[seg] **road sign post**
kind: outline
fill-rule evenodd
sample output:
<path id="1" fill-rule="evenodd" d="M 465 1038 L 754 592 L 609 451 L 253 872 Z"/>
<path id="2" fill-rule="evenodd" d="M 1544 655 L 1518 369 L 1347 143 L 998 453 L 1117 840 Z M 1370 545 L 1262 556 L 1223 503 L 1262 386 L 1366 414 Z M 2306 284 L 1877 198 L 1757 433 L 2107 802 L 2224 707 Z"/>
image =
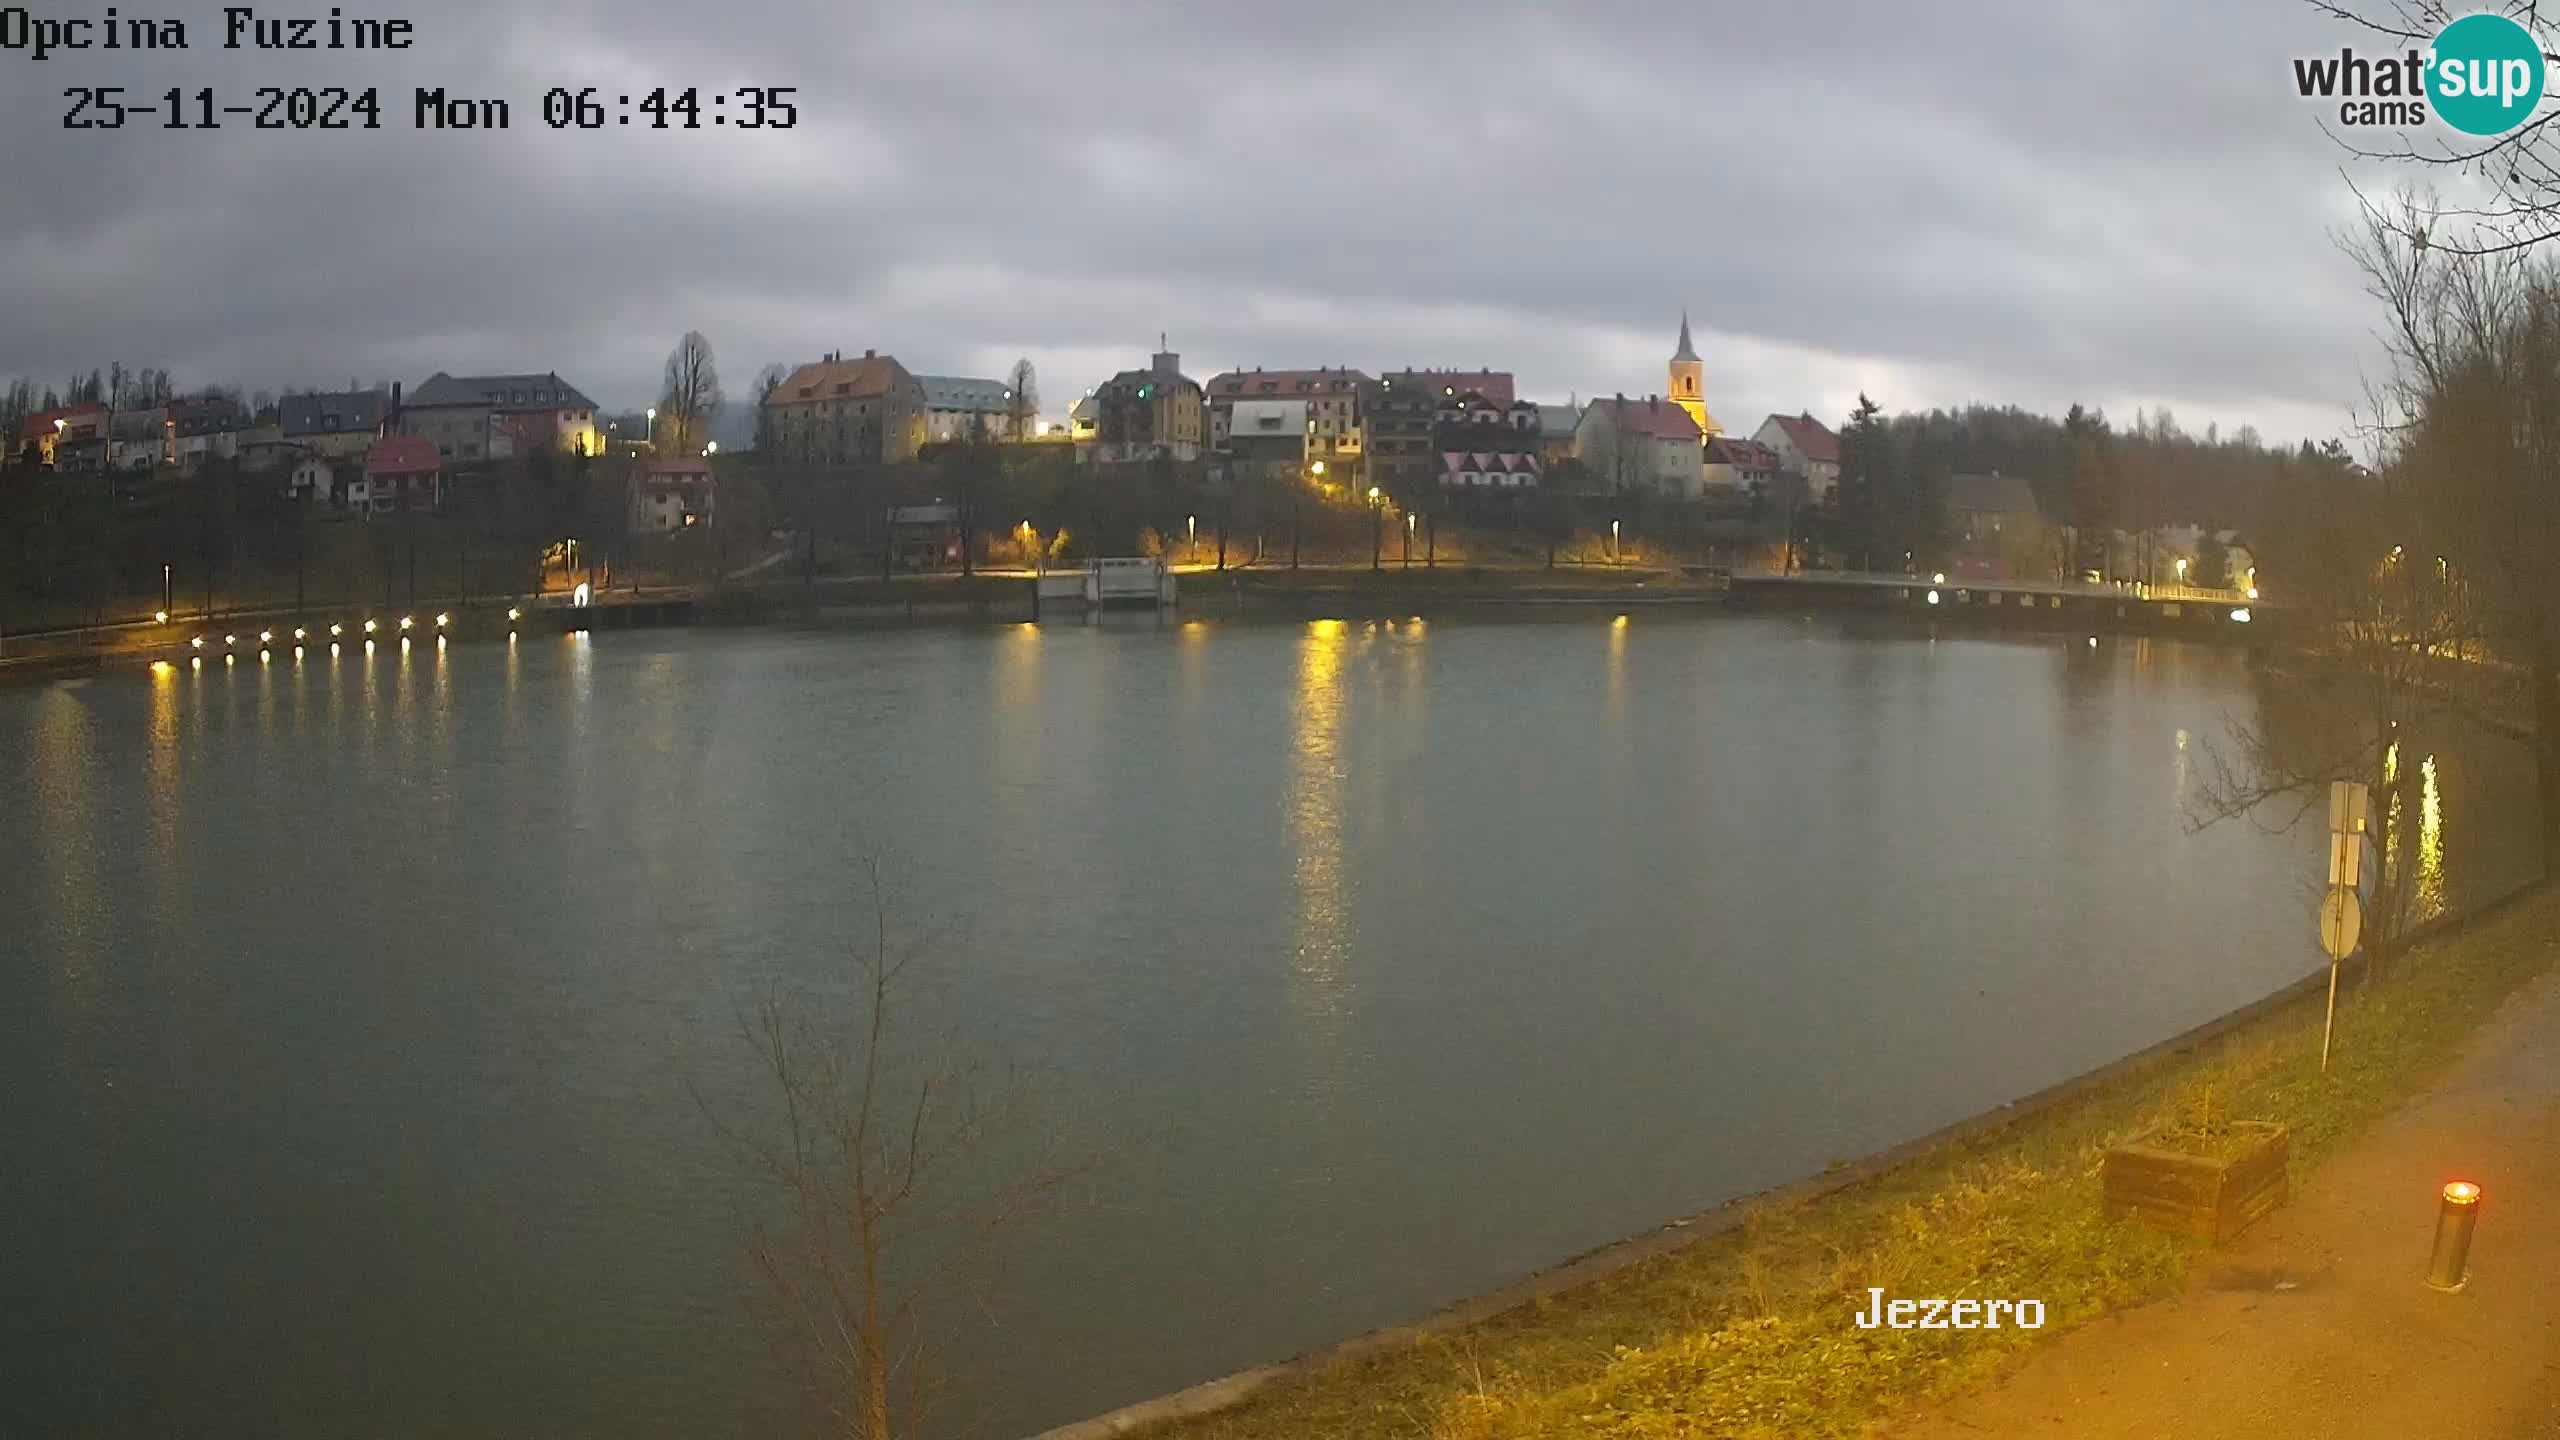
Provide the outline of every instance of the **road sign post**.
<path id="1" fill-rule="evenodd" d="M 2328 890 L 2319 910 L 2319 938 L 2331 962 L 2320 1068 L 2325 1073 L 2332 1046 L 2339 967 L 2343 959 L 2354 952 L 2361 938 L 2360 888 L 2369 810 L 2369 790 L 2358 782 L 2337 781 L 2331 785 L 2329 816 Z"/>

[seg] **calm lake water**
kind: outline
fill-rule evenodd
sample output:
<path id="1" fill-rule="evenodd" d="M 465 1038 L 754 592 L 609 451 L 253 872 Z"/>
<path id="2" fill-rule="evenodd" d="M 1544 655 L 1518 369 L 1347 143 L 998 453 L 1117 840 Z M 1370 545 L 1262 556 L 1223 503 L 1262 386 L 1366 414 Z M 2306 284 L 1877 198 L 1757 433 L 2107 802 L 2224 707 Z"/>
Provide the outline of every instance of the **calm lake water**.
<path id="1" fill-rule="evenodd" d="M 921 1009 L 983 1053 L 1055 1064 L 1057 1115 L 1111 1154 L 1088 1194 L 1012 1242 L 1002 1290 L 947 1354 L 946 1432 L 1007 1437 L 1420 1313 L 1607 1240 L 1909 1137 L 2101 1063 L 2269 992 L 2319 964 L 2310 912 L 2320 836 L 2183 823 L 2208 750 L 2259 703 L 2242 655 L 2166 642 L 1953 639 L 1794 618 L 1580 616 L 1538 623 L 1158 624 L 849 633 L 638 633 L 287 658 L 0 691 L 0 1153 L 1 1433 L 141 1436 L 766 1434 L 804 1413 L 747 1310 L 742 1220 L 760 1198 L 705 1113 L 753 1117 L 767 1089 L 735 1014 L 778 980 L 840 975 L 844 942 L 870 924 L 858 861 L 887 855 L 896 924 L 931 934 Z M 2501 890 L 2531 867 L 2528 769 L 2503 741 L 2429 745 L 2421 853 L 2451 900 Z"/>

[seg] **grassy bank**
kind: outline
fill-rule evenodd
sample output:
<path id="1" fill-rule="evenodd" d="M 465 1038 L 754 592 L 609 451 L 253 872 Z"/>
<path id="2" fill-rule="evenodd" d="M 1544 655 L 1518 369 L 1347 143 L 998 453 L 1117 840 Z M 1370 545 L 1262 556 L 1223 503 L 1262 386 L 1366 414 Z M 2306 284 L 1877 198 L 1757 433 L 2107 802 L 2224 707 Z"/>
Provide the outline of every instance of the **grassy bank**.
<path id="1" fill-rule="evenodd" d="M 2440 1074 L 2505 996 L 2552 962 L 2560 899 L 2546 890 L 2469 929 L 2425 944 L 2389 981 L 2342 995 L 2337 1053 L 2328 1076 L 2318 1072 L 2320 998 L 2285 1005 L 2191 1052 L 1819 1199 L 1764 1205 L 1721 1234 L 1484 1321 L 1261 1387 L 1234 1410 L 1139 1432 L 1155 1440 L 1263 1440 L 1267 1437 L 1432 1437 L 1436 1440 L 1513 1440 L 1563 1434 L 1628 1436 L 1858 1436 L 1912 1403 L 1978 1382 L 2029 1346 L 2113 1309 L 2173 1292 L 2202 1248 L 2100 1218 L 2099 1161 L 2106 1147 L 2213 1097 L 2234 1117 L 2277 1119 L 2290 1127 L 2296 1179 Z M 1897 1296 L 2042 1298 L 2050 1317 L 2043 1331 L 1865 1331 L 1852 1323 L 1871 1285 Z"/>

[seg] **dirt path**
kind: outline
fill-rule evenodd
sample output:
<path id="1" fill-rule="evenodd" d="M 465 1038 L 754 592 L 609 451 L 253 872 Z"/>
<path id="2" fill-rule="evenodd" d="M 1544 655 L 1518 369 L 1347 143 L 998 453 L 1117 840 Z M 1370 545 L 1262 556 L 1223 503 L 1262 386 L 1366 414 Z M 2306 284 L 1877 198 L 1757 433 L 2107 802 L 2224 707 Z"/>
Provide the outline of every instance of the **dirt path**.
<path id="1" fill-rule="evenodd" d="M 1977 1440 L 1986 1436 L 2209 1440 L 2213 1437 L 2560 1438 L 2560 973 L 2544 975 L 2501 1008 L 2442 1087 L 2393 1116 L 2315 1172 L 2289 1205 L 2201 1266 L 2187 1295 L 2089 1325 L 2045 1349 L 2003 1381 L 1885 1429 L 1902 1440 Z M 2440 1185 L 2457 1177 L 2479 1182 L 2484 1195 L 2467 1290 L 2447 1296 L 2422 1284 Z"/>

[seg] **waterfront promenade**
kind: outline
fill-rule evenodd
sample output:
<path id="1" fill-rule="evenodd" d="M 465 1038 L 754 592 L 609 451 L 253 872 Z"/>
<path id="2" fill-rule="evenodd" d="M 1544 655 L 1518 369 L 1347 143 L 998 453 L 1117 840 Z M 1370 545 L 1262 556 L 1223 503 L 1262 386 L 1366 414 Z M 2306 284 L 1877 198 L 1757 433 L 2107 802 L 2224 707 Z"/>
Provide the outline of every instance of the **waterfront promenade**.
<path id="1" fill-rule="evenodd" d="M 2446 1080 L 2314 1171 L 2291 1203 L 2196 1269 L 2186 1294 L 2094 1322 L 2039 1350 L 2007 1377 L 1889 1432 L 1905 1440 L 1977 1440 L 1983 1436 L 2125 1440 L 2432 1435 L 2492 1440 L 2560 1435 L 2560 1314 L 2553 1307 L 2553 1276 L 2560 1276 L 2560 973 L 2546 973 L 2510 999 Z M 2455 1178 L 2476 1181 L 2484 1192 L 2468 1287 L 2454 1295 L 2422 1284 L 2439 1187 Z"/>

